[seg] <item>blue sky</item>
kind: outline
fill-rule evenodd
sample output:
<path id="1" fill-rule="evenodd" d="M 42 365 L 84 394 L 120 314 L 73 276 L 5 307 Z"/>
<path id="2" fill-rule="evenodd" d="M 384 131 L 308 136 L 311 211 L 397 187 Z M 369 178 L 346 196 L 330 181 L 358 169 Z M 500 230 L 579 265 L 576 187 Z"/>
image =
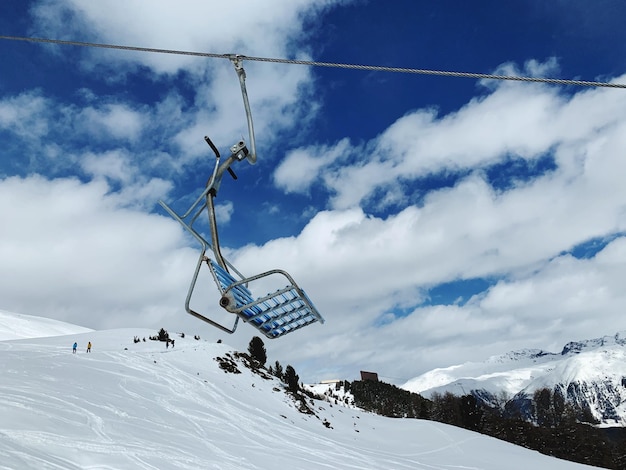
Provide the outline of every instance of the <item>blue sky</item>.
<path id="1" fill-rule="evenodd" d="M 398 382 L 429 370 L 525 347 L 559 350 L 566 341 L 611 334 L 624 328 L 621 318 L 626 302 L 620 281 L 626 273 L 626 190 L 623 181 L 626 117 L 626 91 L 315 67 L 244 61 L 259 156 L 257 165 L 237 164 L 238 181 L 226 178 L 217 197 L 221 240 L 226 256 L 246 275 L 277 267 L 287 269 L 310 295 L 327 321 L 267 344 L 269 357 L 293 363 L 304 379 L 355 378 L 359 370 L 376 370 Z M 0 41 L 0 87 L 0 206 L 4 221 L 0 228 L 0 309 L 50 317 L 97 329 L 130 326 L 162 327 L 219 338 L 243 349 L 255 331 L 244 325 L 230 338 L 185 314 L 183 304 L 199 248 L 157 204 L 159 198 L 183 210 L 203 188 L 212 168 L 212 153 L 202 138 L 208 134 L 223 153 L 247 131 L 237 76 L 229 60 Z M 482 73 L 498 73 L 626 83 L 623 1 L 542 1 L 346 1 L 278 0 L 260 3 L 237 1 L 217 6 L 201 1 L 143 1 L 9 0 L 0 4 L 0 34 L 226 54 Z M 197 300 L 199 309 L 220 316 L 215 289 L 209 282 Z"/>

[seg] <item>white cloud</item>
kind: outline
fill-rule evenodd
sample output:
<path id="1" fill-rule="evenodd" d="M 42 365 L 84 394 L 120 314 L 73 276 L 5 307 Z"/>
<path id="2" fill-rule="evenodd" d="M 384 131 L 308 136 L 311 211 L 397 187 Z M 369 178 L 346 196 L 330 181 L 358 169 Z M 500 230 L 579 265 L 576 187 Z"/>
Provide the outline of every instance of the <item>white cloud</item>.
<path id="1" fill-rule="evenodd" d="M 106 196 L 120 207 L 131 207 L 139 209 L 151 210 L 157 201 L 166 197 L 173 187 L 171 182 L 158 177 L 151 177 L 143 174 L 140 167 L 135 163 L 133 156 L 123 149 L 118 149 L 100 154 L 95 154 L 91 152 L 77 157 L 80 165 L 84 172 L 96 181 L 103 179 L 119 188 L 115 191 L 110 188 Z"/>
<path id="2" fill-rule="evenodd" d="M 317 108 L 314 100 L 310 99 L 310 70 L 306 68 L 289 68 L 245 63 L 247 89 L 254 125 L 259 163 L 266 162 L 276 157 L 276 147 L 282 151 L 283 142 L 275 140 L 277 135 L 281 130 L 293 128 L 296 122 L 307 121 Z M 208 134 L 221 152 L 243 138 L 250 146 L 246 116 L 243 104 L 239 81 L 231 63 L 221 63 L 216 65 L 210 83 L 198 83 L 196 87 L 196 100 L 192 109 L 187 110 L 189 123 L 173 138 L 183 152 L 183 158 L 191 161 L 207 154 L 207 146 L 201 137 Z"/>
<path id="3" fill-rule="evenodd" d="M 44 135 L 48 132 L 47 112 L 49 104 L 47 100 L 40 91 L 28 91 L 13 97 L 9 97 L 0 101 L 0 128 L 8 130 L 16 134 L 21 137 L 27 138 L 40 137 Z"/>
<path id="4" fill-rule="evenodd" d="M 71 39 L 86 35 L 109 43 L 135 46 L 221 54 L 234 53 L 248 55 L 284 56 L 291 41 L 301 35 L 300 26 L 305 18 L 342 1 L 283 0 L 273 3 L 270 9 L 266 4 L 236 0 L 218 4 L 197 0 L 182 0 L 175 4 L 168 1 L 154 0 L 147 4 L 140 0 L 128 0 L 121 9 L 116 1 L 83 2 L 78 0 L 41 0 L 31 9 L 36 22 L 34 30 L 58 37 L 75 36 Z M 206 63 L 206 59 L 196 57 L 164 54 L 139 54 L 115 51 L 92 51 L 94 59 L 98 57 L 116 62 L 139 63 L 152 69 L 156 72 L 172 74 L 181 69 L 191 70 L 201 68 L 198 64 Z"/>
<path id="5" fill-rule="evenodd" d="M 351 306 L 336 301 L 322 311 L 327 317 L 327 325 L 316 330 L 310 329 L 309 334 L 311 349 L 321 357 L 327 358 L 330 347 L 334 350 L 331 364 L 341 364 L 329 374 L 347 376 L 359 369 L 377 370 L 391 381 L 412 377 L 417 369 L 423 370 L 475 360 L 483 360 L 497 352 L 504 352 L 521 348 L 540 348 L 557 352 L 569 341 L 597 337 L 623 330 L 622 318 L 626 300 L 620 281 L 626 273 L 623 255 L 626 251 L 626 241 L 622 238 L 611 243 L 593 259 L 578 260 L 567 255 L 558 258 L 532 273 L 511 281 L 502 281 L 488 291 L 464 305 L 440 305 L 416 308 L 408 315 L 380 325 L 371 324 L 372 312 L 366 307 L 357 306 L 356 298 L 350 298 Z M 325 307 L 326 292 L 316 292 L 315 300 Z M 370 276 L 380 279 L 388 271 L 369 269 Z M 329 289 L 334 293 L 342 290 L 344 284 L 334 277 L 335 289 Z M 280 349 L 286 353 L 295 345 L 281 342 Z M 322 360 L 309 366 L 312 371 L 324 366 Z"/>
<path id="6" fill-rule="evenodd" d="M 131 167 L 129 157 L 125 152 L 118 150 L 106 152 L 101 155 L 89 152 L 80 159 L 80 163 L 84 171 L 88 174 L 94 177 L 104 177 L 124 183 L 128 183 L 134 179 L 133 173 L 136 173 L 136 169 Z"/>
<path id="7" fill-rule="evenodd" d="M 433 110 L 418 110 L 399 119 L 366 147 L 342 147 L 342 151 L 354 164 L 326 165 L 318 164 L 310 167 L 306 183 L 320 178 L 335 195 L 331 201 L 334 207 L 341 209 L 364 203 L 378 191 L 404 191 L 407 182 L 439 172 L 455 172 L 487 167 L 512 157 L 533 160 L 553 151 L 561 158 L 558 163 L 563 170 L 568 169 L 572 158 L 585 158 L 576 155 L 572 150 L 597 143 L 607 135 L 616 138 L 615 127 L 623 123 L 625 116 L 626 95 L 603 89 L 581 91 L 569 99 L 559 95 L 557 89 L 552 87 L 513 83 L 506 83 L 495 88 L 493 92 L 473 100 L 457 112 L 439 118 Z M 294 155 L 305 152 L 309 161 L 326 162 L 327 149 L 312 147 L 294 151 Z M 284 178 L 280 172 L 277 183 L 285 187 Z M 286 161 L 287 168 L 292 166 L 291 158 Z M 396 195 L 390 201 L 404 200 Z M 575 163 L 576 172 L 582 167 Z"/>
<path id="8" fill-rule="evenodd" d="M 17 177 L 0 180 L 0 211 L 5 221 L 0 228 L 1 285 L 0 290 L 3 306 L 11 310 L 50 316 L 79 324 L 101 328 L 117 324 L 130 316 L 150 322 L 158 321 L 180 309 L 176 301 L 186 287 L 188 272 L 181 267 L 194 264 L 195 254 L 184 247 L 182 232 L 166 218 L 122 207 L 115 197 L 108 197 L 108 186 L 101 181 L 84 184 L 74 179 L 59 179 L 51 181 L 39 176 L 24 178 Z"/>
<path id="9" fill-rule="evenodd" d="M 228 223 L 230 220 L 234 211 L 234 206 L 232 202 L 228 201 L 221 204 L 217 204 L 215 207 L 215 213 L 218 224 L 224 223 Z"/>
<path id="10" fill-rule="evenodd" d="M 88 105 L 82 108 L 79 104 L 62 102 L 39 91 L 27 91 L 14 96 L 7 95 L 0 100 L 0 128 L 9 132 L 11 137 L 6 148 L 7 159 L 16 158 L 29 161 L 29 170 L 33 172 L 66 170 L 75 166 L 81 167 L 88 175 L 104 175 L 122 181 L 128 181 L 131 175 L 127 173 L 133 164 L 144 160 L 136 158 L 137 153 L 153 152 L 149 145 L 139 140 L 141 134 L 153 117 L 158 115 L 161 103 L 157 104 L 154 111 L 148 108 L 140 110 L 132 109 L 130 105 L 108 102 L 108 98 L 102 97 L 97 105 Z M 98 154 L 90 150 L 83 156 L 82 142 L 84 138 L 89 144 L 112 149 Z M 119 147 L 128 144 L 136 146 L 133 150 L 135 156 L 131 155 L 127 147 Z M 150 168 L 153 158 L 140 165 L 146 168 Z"/>
<path id="11" fill-rule="evenodd" d="M 318 177 L 321 170 L 330 164 L 341 159 L 341 157 L 348 149 L 350 144 L 348 139 L 343 139 L 331 148 L 326 146 L 307 148 L 301 148 L 290 151 L 273 173 L 273 178 L 276 185 L 288 193 L 308 193 L 310 187 Z"/>
<path id="12" fill-rule="evenodd" d="M 40 0 L 31 10 L 35 23 L 33 27 L 34 35 L 91 40 L 97 42 L 215 53 L 234 53 L 252 56 L 308 58 L 303 47 L 299 47 L 302 33 L 301 26 L 305 20 L 334 5 L 348 2 L 344 0 L 303 0 L 274 2 L 272 7 L 240 0 L 217 5 L 199 0 L 187 0 L 175 4 L 165 1 L 151 1 L 149 7 L 145 2 L 133 0 L 120 9 L 117 2 L 108 0 L 93 2 Z M 136 73 L 141 66 L 157 75 L 156 80 L 183 78 L 195 92 L 193 107 L 185 109 L 185 125 L 172 130 L 177 136 L 173 139 L 181 149 L 182 163 L 192 163 L 206 154 L 206 147 L 201 137 L 208 133 L 220 149 L 227 148 L 243 136 L 249 139 L 236 72 L 227 60 L 164 54 L 144 54 L 98 49 L 81 49 L 82 66 L 92 73 L 124 80 L 123 72 Z M 273 140 L 280 129 L 293 128 L 296 121 L 302 126 L 319 107 L 311 94 L 311 68 L 246 61 L 244 65 L 248 76 L 248 91 L 257 133 L 257 143 L 262 159 L 273 159 Z M 87 112 L 107 127 L 108 131 L 119 138 L 134 138 L 146 120 L 129 108 L 108 109 L 101 107 Z M 180 111 L 171 116 L 163 116 L 171 121 Z M 184 77 L 175 75 L 184 70 Z"/>
<path id="13" fill-rule="evenodd" d="M 161 178 L 145 178 L 141 177 L 131 184 L 124 185 L 118 192 L 113 192 L 108 196 L 121 207 L 132 208 L 136 210 L 140 210 L 149 211 L 153 210 L 157 201 L 165 198 L 172 189 L 173 185 L 169 180 L 165 180 Z"/>
<path id="14" fill-rule="evenodd" d="M 123 104 L 112 104 L 105 104 L 99 108 L 89 107 L 82 109 L 77 117 L 82 126 L 90 131 L 91 134 L 98 135 L 102 138 L 102 134 L 104 131 L 107 135 L 117 139 L 125 139 L 131 141 L 137 141 L 144 127 L 145 115 L 132 109 L 128 106 Z"/>

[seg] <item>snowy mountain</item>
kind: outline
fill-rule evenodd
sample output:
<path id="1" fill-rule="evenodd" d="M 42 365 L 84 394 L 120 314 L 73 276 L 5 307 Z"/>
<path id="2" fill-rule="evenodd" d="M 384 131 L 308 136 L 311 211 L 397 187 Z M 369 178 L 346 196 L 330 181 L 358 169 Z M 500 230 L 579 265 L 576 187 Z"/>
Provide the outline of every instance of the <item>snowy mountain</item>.
<path id="1" fill-rule="evenodd" d="M 522 350 L 492 357 L 482 363 L 470 363 L 434 370 L 406 382 L 401 388 L 430 397 L 435 393 L 449 392 L 457 395 L 470 393 L 493 405 L 500 405 L 509 400 L 520 402 L 529 400 L 536 390 L 546 388 L 554 391 L 558 390 L 566 399 L 580 407 L 589 407 L 593 416 L 605 426 L 626 426 L 626 338 L 623 332 L 613 336 L 567 343 L 559 354 L 537 350 Z"/>
<path id="2" fill-rule="evenodd" d="M 0 341 L 0 417 L 0 468 L 13 469 L 227 469 L 324 468 L 347 469 L 433 469 L 466 468 L 490 470 L 511 469 L 574 469 L 591 467 L 560 460 L 472 432 L 431 421 L 386 418 L 319 400 L 308 400 L 311 413 L 305 413 L 277 379 L 247 367 L 247 360 L 226 345 L 194 339 L 193 331 L 183 337 L 170 333 L 176 340 L 174 349 L 154 340 L 134 342 L 157 332 L 138 329 L 94 331 L 41 319 L 2 312 L 0 337 L 18 337 L 22 339 Z M 55 326 L 62 335 L 42 337 Z M 24 324 L 35 337 L 27 338 L 19 326 Z M 76 354 L 70 349 L 75 340 L 80 345 Z M 85 346 L 90 341 L 94 347 L 88 354 Z"/>
<path id="3" fill-rule="evenodd" d="M 86 333 L 92 331 L 90 329 L 42 317 L 23 315 L 0 310 L 0 341 L 27 338 L 33 338 L 55 336 L 77 333 Z"/>

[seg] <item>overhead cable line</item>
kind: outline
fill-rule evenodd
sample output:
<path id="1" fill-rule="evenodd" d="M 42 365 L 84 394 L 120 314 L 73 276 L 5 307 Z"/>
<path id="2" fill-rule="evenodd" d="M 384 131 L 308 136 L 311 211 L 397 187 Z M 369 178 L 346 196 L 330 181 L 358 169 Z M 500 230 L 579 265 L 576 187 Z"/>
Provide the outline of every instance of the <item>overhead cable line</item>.
<path id="1" fill-rule="evenodd" d="M 310 66 L 333 68 L 414 74 L 469 78 L 478 79 L 535 82 L 559 85 L 616 88 L 626 89 L 626 84 L 605 82 L 565 79 L 491 74 L 479 73 L 435 70 L 411 68 L 364 65 L 330 62 L 323 62 L 303 60 L 258 57 L 235 54 L 223 54 L 164 49 L 85 42 L 41 38 L 0 35 L 0 39 L 38 43 L 42 43 L 132 51 L 211 58 L 234 59 L 262 62 L 303 65 Z"/>

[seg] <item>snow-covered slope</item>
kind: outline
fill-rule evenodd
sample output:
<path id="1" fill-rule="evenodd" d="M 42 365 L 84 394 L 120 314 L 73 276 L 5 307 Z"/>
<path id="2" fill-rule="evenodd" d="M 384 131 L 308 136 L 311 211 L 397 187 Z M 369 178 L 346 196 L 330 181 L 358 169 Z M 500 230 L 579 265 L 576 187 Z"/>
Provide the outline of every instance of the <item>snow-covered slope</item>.
<path id="1" fill-rule="evenodd" d="M 0 341 L 16 339 L 55 336 L 67 334 L 87 332 L 91 331 L 90 329 L 46 318 L 33 316 L 23 315 L 0 310 Z"/>
<path id="2" fill-rule="evenodd" d="M 63 336 L 0 341 L 0 368 L 3 372 L 0 386 L 0 468 L 15 469 L 231 469 L 321 468 L 350 469 L 441 469 L 458 468 L 489 469 L 573 469 L 590 467 L 559 460 L 475 433 L 431 421 L 391 419 L 319 401 L 309 403 L 315 414 L 302 414 L 277 380 L 252 372 L 228 346 L 193 339 L 193 331 L 184 338 L 176 336 L 176 347 L 166 349 L 164 343 L 150 341 L 134 343 L 133 337 L 146 338 L 155 332 L 144 330 L 124 330 L 77 332 Z M 71 354 L 71 343 L 79 342 L 78 354 Z M 92 353 L 87 354 L 84 347 L 89 340 L 93 345 Z"/>
<path id="3" fill-rule="evenodd" d="M 588 406 L 596 419 L 605 425 L 626 426 L 626 340 L 623 332 L 613 336 L 567 343 L 559 354 L 536 350 L 523 350 L 492 357 L 481 363 L 467 363 L 442 369 L 437 369 L 412 379 L 401 387 L 430 398 L 434 393 L 450 392 L 457 395 L 471 393 L 489 402 L 503 404 L 505 400 L 529 398 L 539 388 L 559 389 L 567 399 L 581 406 Z"/>
<path id="4" fill-rule="evenodd" d="M 560 356 L 537 350 L 525 350 L 492 357 L 484 362 L 470 362 L 445 368 L 435 369 L 408 381 L 401 387 L 429 398 L 434 392 L 443 393 L 448 391 L 458 395 L 468 393 L 472 390 L 482 390 L 487 393 L 497 396 L 503 393 L 509 398 L 521 390 L 536 377 L 545 375 L 553 369 Z"/>

